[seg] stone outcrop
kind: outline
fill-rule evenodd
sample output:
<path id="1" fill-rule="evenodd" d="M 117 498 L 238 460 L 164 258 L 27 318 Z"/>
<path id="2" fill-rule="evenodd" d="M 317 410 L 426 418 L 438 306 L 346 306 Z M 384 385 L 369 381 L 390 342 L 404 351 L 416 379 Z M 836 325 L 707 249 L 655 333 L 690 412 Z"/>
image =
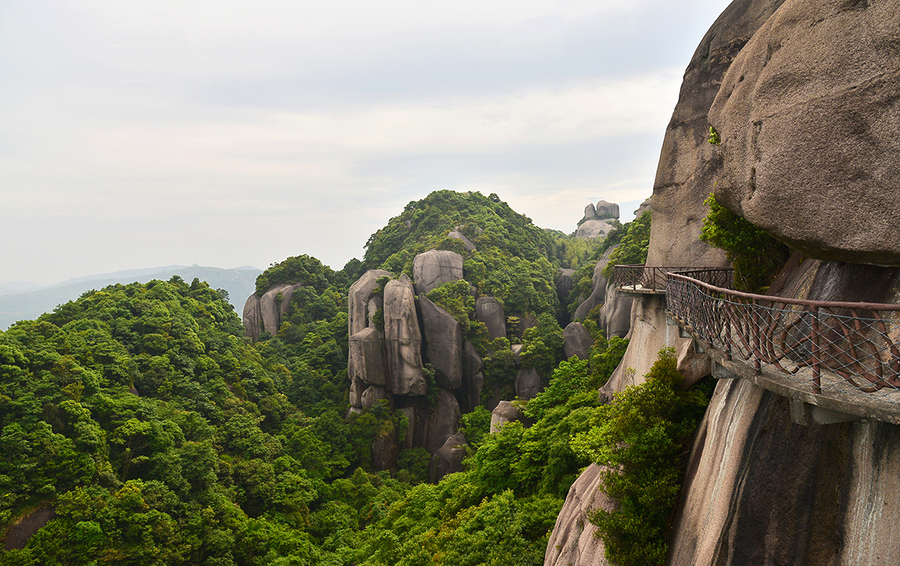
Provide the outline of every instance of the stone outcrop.
<path id="1" fill-rule="evenodd" d="M 716 157 L 722 164 L 715 192 L 721 203 L 771 234 L 810 256 L 828 260 L 900 266 L 900 238 L 896 235 L 900 219 L 900 106 L 897 86 L 900 81 L 900 52 L 897 41 L 900 11 L 893 2 L 869 0 L 787 0 L 751 38 L 725 74 L 708 119 L 721 135 Z"/>
<path id="2" fill-rule="evenodd" d="M 422 349 L 422 341 L 419 327 L 412 282 L 404 275 L 398 280 L 390 280 L 384 288 L 384 312 L 386 360 L 390 376 L 390 391 L 395 394 L 412 396 L 423 395 L 427 392 L 427 384 L 424 377 L 421 353 Z"/>
<path id="3" fill-rule="evenodd" d="M 506 317 L 503 307 L 498 300 L 492 297 L 479 297 L 476 301 L 475 309 L 476 319 L 483 323 L 487 326 L 489 338 L 492 340 L 498 337 L 506 337 Z"/>
<path id="4" fill-rule="evenodd" d="M 592 463 L 573 484 L 568 492 L 565 505 L 558 516 L 547 546 L 544 562 L 544 566 L 608 566 L 602 541 L 597 535 L 597 529 L 589 519 L 589 514 L 596 509 L 614 510 L 614 502 L 602 491 L 602 468 Z"/>
<path id="5" fill-rule="evenodd" d="M 273 335 L 277 334 L 281 326 L 282 319 L 288 310 L 293 291 L 303 285 L 278 284 L 270 288 L 260 297 L 252 294 L 245 303 L 242 314 L 242 318 L 246 335 L 255 341 L 261 332 L 265 331 Z"/>
<path id="6" fill-rule="evenodd" d="M 419 305 L 423 323 L 426 347 L 426 356 L 435 369 L 437 384 L 447 389 L 458 389 L 462 386 L 463 366 L 463 340 L 462 325 L 455 317 L 425 297 L 419 296 Z"/>
<path id="7" fill-rule="evenodd" d="M 476 250 L 475 244 L 459 231 L 455 230 L 448 233 L 448 237 L 451 238 L 457 239 L 463 242 L 464 247 L 465 246 L 466 250 L 470 252 Z"/>
<path id="8" fill-rule="evenodd" d="M 564 350 L 566 358 L 570 358 L 575 356 L 583 360 L 588 359 L 594 341 L 589 331 L 580 322 L 572 322 L 563 330 L 564 344 Z"/>
<path id="9" fill-rule="evenodd" d="M 585 207 L 584 216 L 580 222 L 575 234 L 579 238 L 605 238 L 611 230 L 615 228 L 619 215 L 619 208 L 618 204 L 601 200 L 595 205 L 590 203 Z"/>
<path id="10" fill-rule="evenodd" d="M 358 280 L 350 287 L 348 298 L 348 335 L 351 336 L 362 330 L 370 324 L 369 308 L 370 302 L 373 298 L 373 293 L 378 286 L 377 282 L 379 278 L 390 277 L 390 273 L 384 270 L 369 270 Z"/>
<path id="11" fill-rule="evenodd" d="M 435 288 L 445 283 L 457 281 L 463 278 L 463 259 L 461 255 L 455 252 L 443 250 L 431 250 L 418 254 L 413 261 L 413 278 L 415 282 L 416 294 L 423 295 Z"/>
<path id="12" fill-rule="evenodd" d="M 722 203 L 809 255 L 830 261 L 805 260 L 800 267 L 788 267 L 770 291 L 786 297 L 879 302 L 900 300 L 898 271 L 861 264 L 897 264 L 897 143 L 897 73 L 900 57 L 896 35 L 900 14 L 891 3 L 868 0 L 734 0 L 707 33 L 688 67 L 681 95 L 665 139 L 652 200 L 653 224 L 648 263 L 655 265 L 719 265 L 723 256 L 698 240 L 705 208 L 701 203 L 714 185 Z M 740 566 L 748 564 L 801 564 L 809 566 L 886 565 L 896 563 L 900 537 L 892 527 L 900 518 L 900 508 L 892 503 L 900 496 L 900 435 L 897 426 L 870 420 L 805 427 L 791 422 L 789 401 L 746 380 L 719 380 L 694 443 L 671 534 L 668 566 Z M 675 346 L 682 354 L 682 367 L 699 362 L 665 323 L 663 299 L 655 297 L 635 301 L 628 353 L 604 390 L 610 394 L 640 379 L 662 345 Z M 597 564 L 596 543 L 576 528 L 580 497 L 569 495 L 548 545 L 545 564 Z M 723 141 L 718 147 L 706 142 L 710 122 Z M 622 368 L 637 369 L 630 378 Z"/>
<path id="13" fill-rule="evenodd" d="M 521 410 L 511 402 L 503 400 L 499 402 L 493 410 L 491 414 L 490 431 L 491 434 L 498 432 L 503 425 L 509 422 L 522 420 L 524 416 Z"/>
<path id="14" fill-rule="evenodd" d="M 481 402 L 481 392 L 484 384 L 483 361 L 481 357 L 471 343 L 467 341 L 464 347 L 463 369 L 462 408 L 465 412 L 469 412 L 475 409 Z"/>
<path id="15" fill-rule="evenodd" d="M 357 379 L 370 385 L 378 385 L 383 386 L 387 385 L 387 373 L 383 351 L 383 338 L 374 327 L 368 327 L 349 337 L 348 372 L 352 380 Z"/>
<path id="16" fill-rule="evenodd" d="M 607 338 L 614 336 L 623 337 L 628 333 L 631 325 L 631 316 L 633 297 L 618 292 L 610 281 L 603 275 L 603 271 L 609 263 L 610 257 L 617 246 L 613 246 L 605 252 L 595 266 L 592 277 L 592 288 L 590 296 L 578 306 L 573 316 L 575 320 L 584 320 L 596 306 L 602 305 L 599 313 L 598 324 L 604 331 Z"/>
<path id="17" fill-rule="evenodd" d="M 526 400 L 534 398 L 541 391 L 541 378 L 537 371 L 531 367 L 518 370 L 515 380 L 515 387 L 516 395 L 519 399 Z"/>
<path id="18" fill-rule="evenodd" d="M 557 276 L 556 285 L 557 296 L 560 301 L 565 301 L 570 293 L 574 288 L 576 284 L 574 279 L 575 269 L 560 269 Z"/>
<path id="19" fill-rule="evenodd" d="M 427 437 L 425 447 L 428 452 L 433 453 L 443 446 L 447 440 L 457 432 L 457 427 L 461 414 L 457 400 L 451 392 L 445 389 L 440 389 L 435 407 L 428 421 Z"/>
<path id="20" fill-rule="evenodd" d="M 466 455 L 466 438 L 460 431 L 447 439 L 444 443 L 433 455 L 429 463 L 429 478 L 432 483 L 437 483 L 442 478 L 450 473 L 461 472 L 465 470 L 462 463 Z"/>

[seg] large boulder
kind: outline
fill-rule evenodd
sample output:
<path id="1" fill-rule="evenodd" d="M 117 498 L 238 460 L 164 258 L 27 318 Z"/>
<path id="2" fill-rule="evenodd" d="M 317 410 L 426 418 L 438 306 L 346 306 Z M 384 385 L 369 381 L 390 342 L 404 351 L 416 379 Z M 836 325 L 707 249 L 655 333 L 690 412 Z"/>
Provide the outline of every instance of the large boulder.
<path id="1" fill-rule="evenodd" d="M 255 342 L 262 330 L 262 319 L 259 306 L 259 298 L 255 293 L 246 300 L 242 313 L 242 319 L 245 335 Z"/>
<path id="2" fill-rule="evenodd" d="M 476 301 L 475 310 L 476 318 L 487 326 L 489 338 L 492 340 L 498 337 L 506 337 L 506 318 L 503 306 L 495 297 L 479 297 Z"/>
<path id="3" fill-rule="evenodd" d="M 516 394 L 519 399 L 526 400 L 534 398 L 541 391 L 541 377 L 535 369 L 531 368 L 523 368 L 518 371 L 515 380 L 515 388 Z"/>
<path id="4" fill-rule="evenodd" d="M 900 266 L 900 158 L 900 106 L 897 86 L 900 82 L 900 51 L 898 45 L 900 10 L 895 2 L 868 0 L 786 0 L 750 40 L 728 69 L 710 112 L 710 122 L 722 138 L 715 158 L 723 162 L 715 193 L 722 204 L 807 255 L 827 260 Z"/>
<path id="5" fill-rule="evenodd" d="M 571 486 L 548 542 L 543 566 L 608 566 L 602 540 L 598 535 L 596 526 L 590 521 L 590 515 L 599 508 L 609 512 L 615 510 L 615 502 L 602 490 L 602 480 L 603 468 L 592 463 Z"/>
<path id="6" fill-rule="evenodd" d="M 604 199 L 597 202 L 595 209 L 595 218 L 599 220 L 610 219 L 619 219 L 620 215 L 620 209 L 618 204 L 605 201 Z"/>
<path id="7" fill-rule="evenodd" d="M 462 432 L 458 432 L 447 439 L 444 443 L 433 455 L 429 463 L 429 478 L 432 483 L 437 483 L 442 478 L 450 473 L 461 472 L 465 470 L 462 462 L 466 456 L 466 439 Z"/>
<path id="8" fill-rule="evenodd" d="M 574 288 L 576 284 L 574 279 L 575 269 L 570 269 L 560 268 L 557 274 L 556 287 L 557 295 L 560 301 L 565 301 L 570 293 Z"/>
<path id="9" fill-rule="evenodd" d="M 383 386 L 370 386 L 363 391 L 360 397 L 360 404 L 363 409 L 370 409 L 380 400 L 390 400 L 390 395 Z"/>
<path id="10" fill-rule="evenodd" d="M 564 344 L 564 352 L 567 359 L 576 356 L 581 360 L 585 360 L 589 358 L 591 348 L 594 342 L 593 338 L 588 330 L 580 322 L 572 322 L 563 330 Z"/>
<path id="11" fill-rule="evenodd" d="M 493 410 L 491 414 L 490 429 L 491 434 L 498 432 L 506 423 L 514 421 L 519 421 L 523 420 L 524 416 L 521 410 L 510 401 L 501 400 Z"/>
<path id="12" fill-rule="evenodd" d="M 481 402 L 481 392 L 484 383 L 483 364 L 483 360 L 474 347 L 470 342 L 466 341 L 464 348 L 463 365 L 463 379 L 462 390 L 463 410 L 468 413 L 476 408 Z"/>
<path id="13" fill-rule="evenodd" d="M 368 327 L 349 337 L 348 372 L 352 380 L 357 378 L 368 384 L 383 386 L 387 384 L 387 374 L 383 352 L 383 339 L 374 327 Z"/>
<path id="14" fill-rule="evenodd" d="M 458 403 L 454 395 L 448 390 L 441 388 L 433 411 L 428 421 L 428 427 L 425 447 L 428 452 L 433 454 L 452 436 L 457 432 L 457 427 L 461 414 Z"/>
<path id="15" fill-rule="evenodd" d="M 606 219 L 606 220 L 591 219 L 581 223 L 576 230 L 575 237 L 589 239 L 598 238 L 605 239 L 611 231 L 615 228 L 616 224 L 613 220 Z"/>
<path id="16" fill-rule="evenodd" d="M 736 0 L 729 5 L 707 32 L 694 53 L 685 73 L 678 100 L 664 138 L 655 180 L 652 201 L 652 229 L 647 264 L 659 266 L 723 266 L 727 263 L 724 253 L 701 241 L 700 235 L 707 208 L 704 201 L 719 181 L 720 167 L 716 148 L 708 142 L 709 111 L 726 71 L 741 49 L 755 32 L 781 4 L 783 0 Z"/>
<path id="17" fill-rule="evenodd" d="M 395 394 L 412 396 L 423 395 L 427 392 L 427 385 L 424 375 L 421 355 L 422 343 L 412 283 L 404 274 L 399 280 L 392 280 L 387 283 L 384 290 L 384 306 L 383 310 L 385 329 L 385 350 L 390 379 L 389 384 L 390 391 Z"/>
<path id="18" fill-rule="evenodd" d="M 463 335 L 461 323 L 452 315 L 421 294 L 419 300 L 419 307 L 422 318 L 425 337 L 426 353 L 429 362 L 434 366 L 436 373 L 436 381 L 442 387 L 449 389 L 456 389 L 462 386 L 463 368 Z"/>
<path id="19" fill-rule="evenodd" d="M 378 286 L 377 280 L 383 277 L 391 277 L 390 273 L 384 270 L 369 270 L 358 280 L 350 287 L 348 295 L 348 335 L 351 336 L 369 326 L 369 302 L 373 297 L 373 293 Z"/>
<path id="20" fill-rule="evenodd" d="M 423 295 L 435 288 L 445 283 L 457 281 L 463 278 L 463 259 L 461 255 L 455 252 L 443 250 L 431 250 L 418 254 L 413 261 L 413 278 L 415 282 L 416 294 Z"/>
<path id="21" fill-rule="evenodd" d="M 614 336 L 621 337 L 625 337 L 628 333 L 630 329 L 631 319 L 631 313 L 634 301 L 633 297 L 625 293 L 620 293 L 615 286 L 609 285 L 606 291 L 606 299 L 599 311 L 599 318 L 598 323 L 601 329 L 603 329 L 606 337 L 610 338 Z"/>
<path id="22" fill-rule="evenodd" d="M 595 265 L 592 276 L 592 286 L 590 296 L 579 305 L 572 317 L 577 320 L 582 320 L 597 306 L 605 303 L 608 283 L 607 278 L 603 275 L 603 271 L 608 264 L 611 255 L 618 246 L 613 246 L 607 249 Z"/>

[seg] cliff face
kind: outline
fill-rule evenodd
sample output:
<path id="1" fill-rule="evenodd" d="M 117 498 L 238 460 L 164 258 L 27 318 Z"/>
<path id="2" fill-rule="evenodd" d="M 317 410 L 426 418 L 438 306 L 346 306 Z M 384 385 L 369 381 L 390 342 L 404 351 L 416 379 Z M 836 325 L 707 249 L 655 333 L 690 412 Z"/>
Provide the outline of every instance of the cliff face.
<path id="1" fill-rule="evenodd" d="M 899 302 L 898 270 L 870 265 L 896 265 L 900 237 L 896 229 L 900 207 L 895 169 L 900 148 L 900 90 L 895 79 L 900 58 L 896 3 L 885 1 L 765 0 L 733 2 L 707 33 L 692 60 L 664 144 L 653 197 L 653 225 L 648 265 L 718 265 L 724 258 L 698 240 L 706 207 L 701 203 L 714 188 L 720 201 L 812 259 L 791 263 L 779 277 L 778 295 L 825 300 Z M 791 423 L 788 400 L 744 381 L 722 379 L 717 385 L 694 445 L 671 536 L 668 564 L 721 566 L 767 564 L 845 565 L 894 564 L 900 548 L 900 536 L 894 528 L 900 512 L 892 502 L 900 496 L 900 431 L 895 425 L 867 421 L 806 427 Z M 605 391 L 609 396 L 633 382 L 622 368 L 647 369 L 661 345 L 680 345 L 665 326 L 664 305 L 658 297 L 635 301 L 628 353 Z M 558 524 L 544 564 L 587 564 L 603 543 L 578 537 L 582 531 Z M 560 517 L 579 517 L 596 502 L 572 492 Z M 706 142 L 710 123 L 721 134 L 719 147 Z"/>

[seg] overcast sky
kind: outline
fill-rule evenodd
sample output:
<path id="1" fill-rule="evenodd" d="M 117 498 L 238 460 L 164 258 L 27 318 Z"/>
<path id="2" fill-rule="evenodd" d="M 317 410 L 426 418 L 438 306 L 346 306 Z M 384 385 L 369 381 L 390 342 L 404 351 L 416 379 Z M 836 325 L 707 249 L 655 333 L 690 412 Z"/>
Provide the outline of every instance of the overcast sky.
<path id="1" fill-rule="evenodd" d="M 0 281 L 30 281 L 45 285 L 88 274 L 172 264 L 262 267 L 305 252 L 338 270 L 351 257 L 362 257 L 364 241 L 408 203 L 440 188 L 494 193 L 541 226 L 572 233 L 585 205 L 603 199 L 623 204 L 622 221 L 632 220 L 635 206 L 650 195 L 662 139 L 686 65 L 705 31 L 729 2 L 725 0 L 457 0 L 437 2 L 398 0 L 268 0 L 242 1 L 0 0 Z"/>

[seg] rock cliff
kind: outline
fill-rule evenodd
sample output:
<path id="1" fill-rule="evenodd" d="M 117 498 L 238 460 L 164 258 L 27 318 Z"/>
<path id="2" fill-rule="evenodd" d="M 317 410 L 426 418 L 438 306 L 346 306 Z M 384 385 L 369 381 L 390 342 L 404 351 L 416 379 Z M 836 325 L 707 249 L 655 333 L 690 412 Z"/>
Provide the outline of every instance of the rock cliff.
<path id="1" fill-rule="evenodd" d="M 735 0 L 715 22 L 692 57 L 663 147 L 652 200 L 653 222 L 648 265 L 722 265 L 724 257 L 698 240 L 706 197 L 714 187 L 719 201 L 812 259 L 790 264 L 780 276 L 779 295 L 805 298 L 897 302 L 900 295 L 899 271 L 864 264 L 897 265 L 900 242 L 896 229 L 900 206 L 896 178 L 900 107 L 896 77 L 900 58 L 897 5 L 887 1 L 773 0 Z M 808 427 L 792 423 L 787 400 L 746 381 L 722 379 L 716 389 L 696 437 L 673 526 L 667 565 L 730 566 L 764 564 L 849 565 L 894 564 L 900 548 L 900 536 L 892 527 L 900 512 L 891 502 L 900 496 L 900 428 L 873 420 Z M 660 346 L 672 345 L 689 354 L 674 330 L 666 327 L 664 298 L 654 297 L 635 301 L 628 353 L 604 392 L 610 395 L 632 383 L 648 368 Z M 603 499 L 583 492 L 597 472 L 591 467 L 569 495 L 547 549 L 545 564 L 605 564 L 601 540 L 591 536 L 583 513 Z M 707 143 L 710 123 L 720 133 L 721 145 Z"/>

